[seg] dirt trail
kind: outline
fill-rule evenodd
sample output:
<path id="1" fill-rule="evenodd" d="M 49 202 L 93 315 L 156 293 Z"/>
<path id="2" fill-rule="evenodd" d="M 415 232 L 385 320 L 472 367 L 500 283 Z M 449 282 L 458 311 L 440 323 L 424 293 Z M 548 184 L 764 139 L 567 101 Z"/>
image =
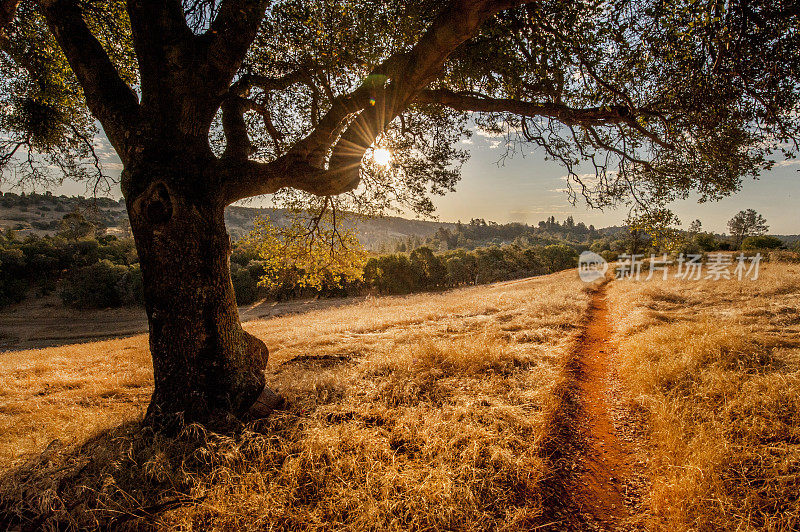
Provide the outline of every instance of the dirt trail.
<path id="1" fill-rule="evenodd" d="M 589 516 L 604 528 L 613 530 L 627 515 L 624 482 L 631 472 L 631 458 L 618 436 L 611 415 L 610 394 L 612 393 L 610 375 L 610 357 L 613 349 L 606 297 L 606 285 L 602 285 L 593 295 L 589 310 L 587 328 L 574 356 L 575 364 L 574 378 L 580 407 L 575 412 L 578 430 L 582 430 L 585 444 L 581 470 L 575 485 L 576 492 L 573 499 L 581 514 Z"/>
<path id="2" fill-rule="evenodd" d="M 639 489 L 637 484 L 640 472 L 633 451 L 634 444 L 628 434 L 623 441 L 612 419 L 612 412 L 617 413 L 613 396 L 621 392 L 612 370 L 614 347 L 606 297 L 607 281 L 592 290 L 585 328 L 577 344 L 565 361 L 564 377 L 553 392 L 560 400 L 551 414 L 549 430 L 540 450 L 542 457 L 548 461 L 553 474 L 543 486 L 545 511 L 538 529 L 552 531 L 584 531 L 588 530 L 617 531 L 630 529 L 625 522 L 631 507 L 637 502 Z M 625 414 L 621 411 L 621 421 L 626 424 Z"/>

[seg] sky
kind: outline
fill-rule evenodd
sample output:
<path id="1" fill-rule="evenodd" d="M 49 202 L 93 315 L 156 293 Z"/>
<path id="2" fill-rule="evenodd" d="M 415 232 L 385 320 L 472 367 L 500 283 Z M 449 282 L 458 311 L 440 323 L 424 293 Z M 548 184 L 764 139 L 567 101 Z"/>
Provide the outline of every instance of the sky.
<path id="1" fill-rule="evenodd" d="M 462 180 L 457 186 L 456 192 L 435 200 L 440 219 L 444 221 L 469 220 L 476 217 L 503 223 L 514 221 L 533 224 L 552 215 L 559 221 L 571 215 L 575 220 L 601 227 L 621 224 L 628 212 L 626 208 L 601 211 L 589 208 L 579 201 L 577 205 L 570 205 L 568 196 L 564 191 L 566 170 L 555 161 L 546 161 L 540 152 L 533 152 L 524 157 L 518 154 L 514 158 L 501 160 L 506 149 L 498 145 L 498 139 L 477 132 L 466 147 L 470 150 L 471 158 L 462 169 Z M 746 180 L 737 194 L 719 201 L 700 204 L 696 198 L 671 204 L 670 208 L 678 217 L 685 229 L 694 219 L 700 219 L 704 230 L 725 233 L 727 221 L 740 210 L 751 208 L 764 215 L 773 234 L 800 234 L 800 159 L 779 164 L 772 170 L 762 174 L 758 180 Z"/>
<path id="2" fill-rule="evenodd" d="M 520 154 L 504 159 L 505 150 L 498 138 L 478 132 L 462 146 L 470 151 L 471 156 L 462 169 L 462 178 L 455 191 L 443 197 L 434 197 L 438 219 L 445 222 L 468 221 L 475 217 L 500 223 L 520 222 L 534 225 L 550 216 L 562 220 L 571 215 L 576 220 L 599 227 L 621 225 L 627 214 L 626 208 L 602 211 L 589 208 L 580 201 L 573 207 L 564 191 L 566 171 L 556 162 L 545 161 L 541 151 L 531 151 L 524 156 Z M 759 180 L 745 180 L 740 192 L 720 201 L 698 204 L 696 200 L 687 200 L 674 203 L 670 206 L 685 228 L 695 219 L 700 219 L 704 230 L 725 234 L 727 221 L 740 210 L 751 208 L 765 216 L 772 234 L 800 234 L 800 161 L 796 160 L 786 164 L 778 164 L 773 170 L 763 173 Z M 109 173 L 117 176 L 121 166 L 117 157 L 105 139 L 97 138 L 98 150 Z M 70 182 L 51 191 L 55 194 L 87 195 L 86 184 Z M 269 199 L 256 199 L 246 204 L 250 206 L 269 206 Z M 2 181 L 0 188 L 3 192 L 11 190 L 11 182 Z M 122 196 L 117 186 L 110 194 L 116 199 Z"/>

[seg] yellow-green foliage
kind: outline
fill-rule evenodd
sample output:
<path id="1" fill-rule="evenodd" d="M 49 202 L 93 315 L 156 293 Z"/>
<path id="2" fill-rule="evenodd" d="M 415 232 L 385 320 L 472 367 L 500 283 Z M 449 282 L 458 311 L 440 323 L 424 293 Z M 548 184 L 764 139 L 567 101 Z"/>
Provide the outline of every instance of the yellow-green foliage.
<path id="1" fill-rule="evenodd" d="M 683 237 L 675 226 L 680 223 L 676 216 L 669 209 L 663 208 L 644 212 L 633 213 L 624 221 L 631 232 L 640 235 L 647 235 L 650 240 L 648 245 L 670 252 L 676 251 L 680 245 Z"/>
<path id="2" fill-rule="evenodd" d="M 329 210 L 317 216 L 299 209 L 289 211 L 289 222 L 281 225 L 273 223 L 268 217 L 257 217 L 254 222 L 255 227 L 246 238 L 244 244 L 255 248 L 264 264 L 265 273 L 259 283 L 270 290 L 295 287 L 321 289 L 325 287 L 342 287 L 345 283 L 362 279 L 367 254 L 352 229 L 341 221 L 337 222 Z"/>

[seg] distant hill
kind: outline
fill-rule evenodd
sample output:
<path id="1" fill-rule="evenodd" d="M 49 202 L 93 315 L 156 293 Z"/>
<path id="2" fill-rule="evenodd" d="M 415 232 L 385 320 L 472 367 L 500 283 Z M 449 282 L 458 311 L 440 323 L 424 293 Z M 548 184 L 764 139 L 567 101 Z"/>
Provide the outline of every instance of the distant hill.
<path id="1" fill-rule="evenodd" d="M 4 230 L 13 229 L 21 236 L 32 234 L 44 235 L 59 232 L 64 215 L 77 211 L 88 220 L 112 234 L 123 235 L 129 234 L 129 227 L 124 200 L 115 200 L 108 198 L 87 198 L 79 196 L 56 196 L 49 193 L 41 194 L 30 194 L 0 193 L 0 228 Z M 377 250 L 381 245 L 415 236 L 422 238 L 428 237 L 441 228 L 453 228 L 455 224 L 431 221 L 413 220 L 392 216 L 359 219 L 355 224 L 359 239 L 364 246 Z M 288 215 L 285 209 L 230 206 L 225 211 L 225 219 L 228 230 L 234 240 L 240 239 L 252 229 L 254 220 L 259 215 L 268 217 L 280 225 Z"/>
<path id="2" fill-rule="evenodd" d="M 373 218 L 357 218 L 354 222 L 355 230 L 362 245 L 368 248 L 377 250 L 381 245 L 415 236 L 422 238 L 432 235 L 441 228 L 454 228 L 456 224 L 443 222 L 416 220 L 393 216 L 385 216 Z M 237 240 L 253 229 L 253 221 L 258 216 L 266 216 L 278 224 L 283 223 L 287 217 L 286 209 L 268 208 L 256 208 L 236 206 L 230 206 L 226 209 L 225 216 L 226 226 L 233 239 Z"/>
<path id="3" fill-rule="evenodd" d="M 79 196 L 55 196 L 48 192 L 44 194 L 17 194 L 8 192 L 0 194 L 0 228 L 5 230 L 14 229 L 21 236 L 28 234 L 52 234 L 61 230 L 61 221 L 66 214 L 78 212 L 97 226 L 108 229 L 110 233 L 124 232 L 127 225 L 127 215 L 124 200 L 114 200 L 110 198 L 86 198 Z"/>
<path id="4" fill-rule="evenodd" d="M 128 219 L 124 201 L 107 198 L 87 198 L 79 196 L 55 196 L 48 192 L 43 194 L 0 193 L 0 230 L 15 229 L 20 237 L 29 234 L 54 234 L 60 230 L 63 216 L 77 211 L 98 227 L 118 236 L 130 235 Z M 524 236 L 531 243 L 543 245 L 560 240 L 587 243 L 596 238 L 617 238 L 627 230 L 623 225 L 601 228 L 587 227 L 569 217 L 563 226 L 552 217 L 534 226 L 516 223 L 504 224 L 474 220 L 463 225 L 472 236 L 468 242 L 453 242 L 443 249 L 458 247 L 472 248 L 478 245 L 505 244 Z M 396 216 L 361 218 L 355 220 L 355 230 L 362 245 L 374 251 L 394 251 L 397 244 L 413 240 L 421 245 L 436 235 L 433 242 L 451 239 L 459 224 L 454 223 L 408 219 Z M 237 241 L 252 230 L 256 216 L 267 216 L 279 225 L 287 219 L 287 211 L 283 209 L 230 206 L 225 211 L 225 221 L 232 238 Z M 800 234 L 790 235 L 775 235 L 787 245 L 800 242 Z"/>

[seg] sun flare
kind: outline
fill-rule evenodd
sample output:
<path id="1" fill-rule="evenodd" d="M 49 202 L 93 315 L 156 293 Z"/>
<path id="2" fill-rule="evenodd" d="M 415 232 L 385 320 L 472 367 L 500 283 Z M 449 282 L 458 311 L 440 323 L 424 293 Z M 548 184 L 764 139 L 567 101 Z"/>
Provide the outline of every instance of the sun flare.
<path id="1" fill-rule="evenodd" d="M 387 168 L 390 164 L 392 156 L 392 153 L 388 150 L 384 148 L 375 148 L 372 155 L 373 160 L 376 164 Z"/>

